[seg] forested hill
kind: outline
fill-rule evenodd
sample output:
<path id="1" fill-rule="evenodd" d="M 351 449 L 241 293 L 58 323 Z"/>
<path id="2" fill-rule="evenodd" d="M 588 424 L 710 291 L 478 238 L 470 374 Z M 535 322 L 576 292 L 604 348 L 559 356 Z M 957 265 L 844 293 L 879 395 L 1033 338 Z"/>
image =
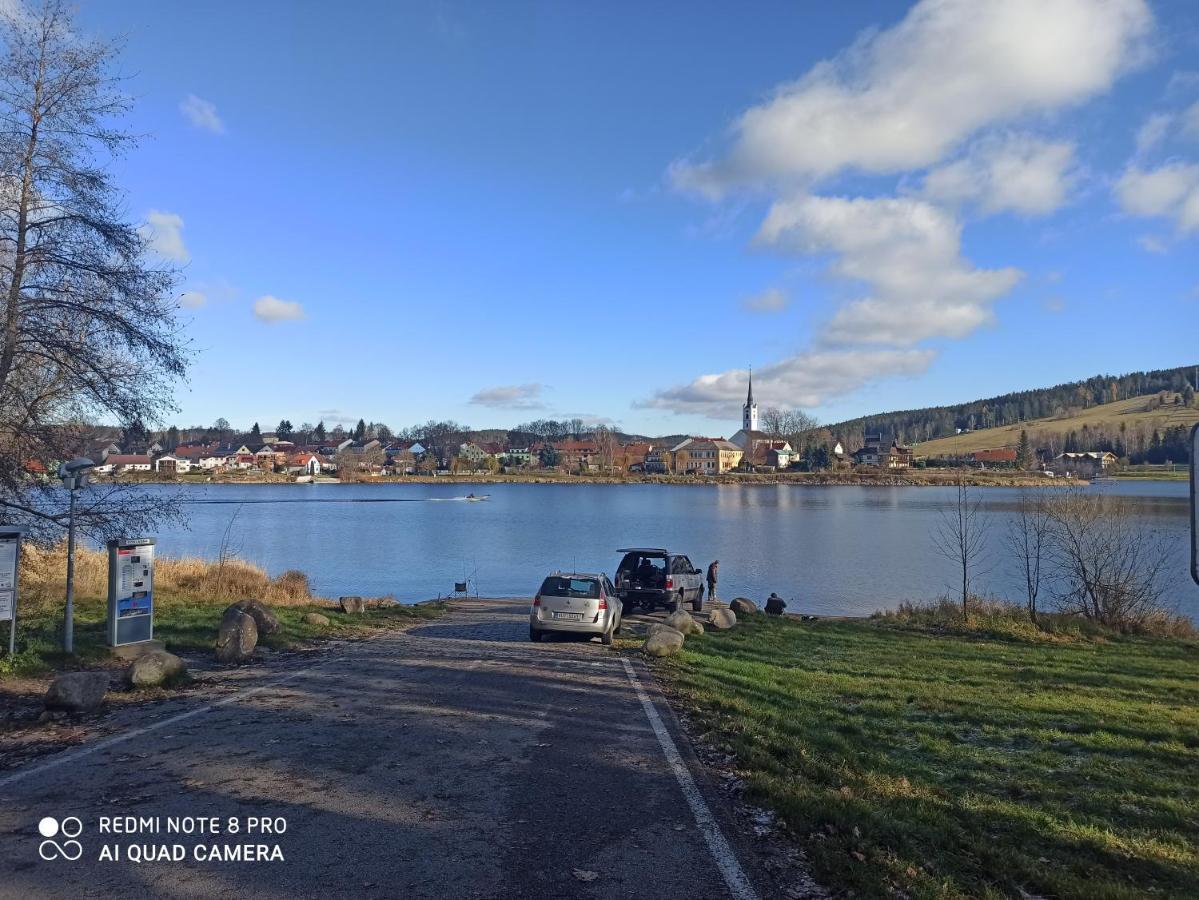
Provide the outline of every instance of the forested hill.
<path id="1" fill-rule="evenodd" d="M 1015 392 L 955 405 L 883 413 L 859 418 L 828 426 L 831 432 L 850 445 L 860 445 L 861 435 L 879 432 L 896 437 L 902 443 L 915 443 L 955 434 L 958 430 L 999 427 L 1032 420 L 1068 416 L 1098 405 L 1159 392 L 1178 392 L 1184 395 L 1188 405 L 1193 402 L 1197 365 L 1169 369 L 1130 373 L 1118 376 L 1098 375 L 1085 380 L 1032 390 Z"/>

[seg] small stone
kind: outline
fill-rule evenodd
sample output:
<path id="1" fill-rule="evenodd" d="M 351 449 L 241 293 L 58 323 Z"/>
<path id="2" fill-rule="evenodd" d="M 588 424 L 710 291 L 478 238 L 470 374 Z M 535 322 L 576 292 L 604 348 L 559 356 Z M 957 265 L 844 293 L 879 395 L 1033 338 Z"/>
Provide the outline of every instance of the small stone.
<path id="1" fill-rule="evenodd" d="M 184 680 L 187 676 L 186 668 L 182 660 L 176 655 L 163 651 L 156 650 L 145 653 L 134 660 L 127 671 L 127 679 L 130 686 L 136 688 L 160 686 Z"/>
<path id="2" fill-rule="evenodd" d="M 59 710 L 71 712 L 83 712 L 95 710 L 102 703 L 109 686 L 109 675 L 105 672 L 72 672 L 56 675 L 44 698 L 44 705 L 47 710 Z"/>
<path id="3" fill-rule="evenodd" d="M 317 613 L 310 612 L 304 615 L 303 620 L 306 624 L 317 626 L 329 626 L 332 622 L 327 616 Z"/>

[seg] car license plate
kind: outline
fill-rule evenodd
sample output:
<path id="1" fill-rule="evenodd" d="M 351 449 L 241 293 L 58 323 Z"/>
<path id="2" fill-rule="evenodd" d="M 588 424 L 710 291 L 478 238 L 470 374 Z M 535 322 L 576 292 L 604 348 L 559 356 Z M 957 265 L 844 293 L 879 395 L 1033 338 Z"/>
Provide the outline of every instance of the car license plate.
<path id="1" fill-rule="evenodd" d="M 581 621 L 584 616 L 580 613 L 574 613 L 554 612 L 554 618 L 561 620 Z"/>

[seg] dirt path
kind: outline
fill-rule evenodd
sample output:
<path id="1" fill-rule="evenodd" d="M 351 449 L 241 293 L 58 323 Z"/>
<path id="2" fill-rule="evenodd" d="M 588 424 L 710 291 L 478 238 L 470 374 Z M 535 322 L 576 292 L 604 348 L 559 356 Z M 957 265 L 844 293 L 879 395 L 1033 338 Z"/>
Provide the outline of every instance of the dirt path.
<path id="1" fill-rule="evenodd" d="M 339 648 L 304 667 L 246 681 L 223 697 L 184 697 L 152 717 L 131 718 L 124 730 L 0 775 L 0 897 L 165 896 L 484 898 L 642 897 L 671 898 L 767 897 L 757 865 L 702 773 L 643 669 L 594 643 L 528 643 L 525 603 L 461 602 L 438 622 Z M 283 861 L 222 862 L 196 860 L 196 845 L 226 847 L 246 843 L 279 848 Z M 68 847 L 63 833 L 44 846 L 37 825 L 45 816 L 80 819 L 79 860 L 41 858 Z M 212 836 L 165 833 L 171 816 L 227 820 L 235 816 L 244 833 Z M 101 817 L 135 816 L 158 824 L 159 833 L 100 834 Z M 180 847 L 185 859 L 131 862 L 130 845 Z M 279 817 L 287 822 L 283 835 L 246 835 L 248 817 Z M 119 849 L 121 859 L 100 859 L 105 846 Z"/>

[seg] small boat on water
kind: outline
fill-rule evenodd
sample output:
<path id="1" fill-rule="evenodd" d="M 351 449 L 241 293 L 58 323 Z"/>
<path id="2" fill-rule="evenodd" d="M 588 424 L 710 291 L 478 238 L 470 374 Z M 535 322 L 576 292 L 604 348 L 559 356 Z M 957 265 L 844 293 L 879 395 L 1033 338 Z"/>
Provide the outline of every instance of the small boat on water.
<path id="1" fill-rule="evenodd" d="M 481 502 L 489 499 L 490 495 L 476 495 L 472 493 L 461 499 L 463 499 L 469 502 Z"/>

